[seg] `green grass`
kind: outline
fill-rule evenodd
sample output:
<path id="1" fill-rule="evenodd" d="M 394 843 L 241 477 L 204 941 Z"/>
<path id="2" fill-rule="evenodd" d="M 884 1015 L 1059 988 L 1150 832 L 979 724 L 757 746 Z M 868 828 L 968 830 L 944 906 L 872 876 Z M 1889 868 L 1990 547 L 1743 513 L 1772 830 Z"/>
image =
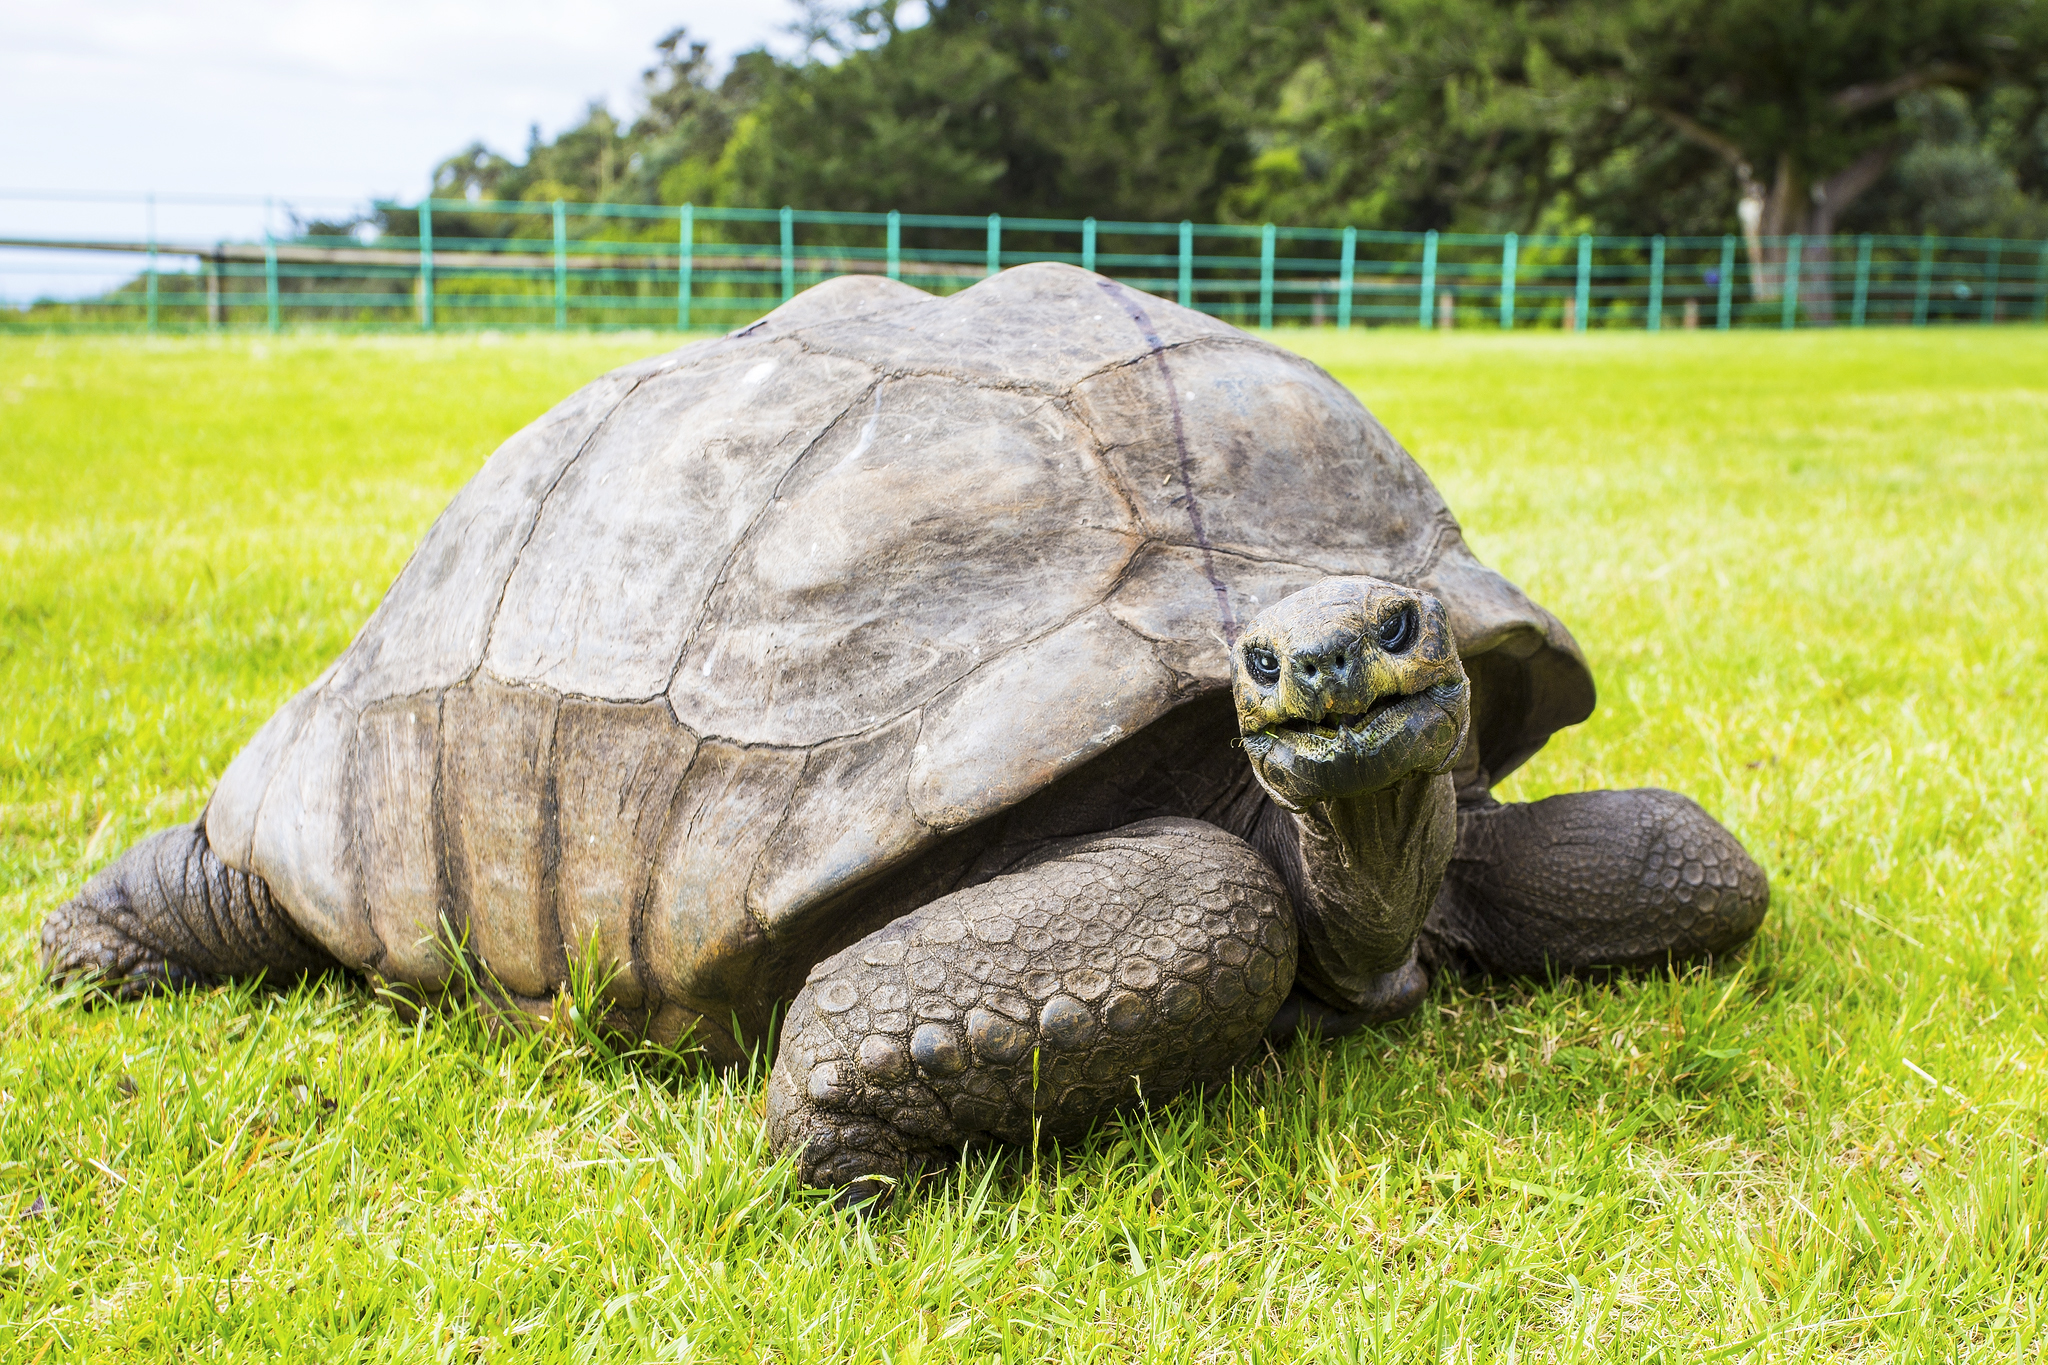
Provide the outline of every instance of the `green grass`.
<path id="1" fill-rule="evenodd" d="M 356 986 L 220 992 L 89 1011 L 35 982 L 41 916 L 91 868 L 149 829 L 190 815 L 252 729 L 342 648 L 435 510 L 503 436 L 589 375 L 667 343 L 656 338 L 276 341 L 0 340 L 0 1358 L 159 1357 L 743 1359 L 1692 1359 L 2005 1359 L 2048 1342 L 2048 1139 L 2042 737 L 2048 733 L 2048 333 L 2009 329 L 1928 334 L 1289 337 L 1358 390 L 1435 475 L 1479 551 L 1572 625 L 1602 681 L 1601 709 L 1507 784 L 1510 798 L 1599 785 L 1665 784 L 1695 795 L 1744 839 L 1773 876 L 1773 914 L 1740 969 L 1595 987 L 1442 989 L 1411 1023 L 1271 1060 L 1231 1093 L 1108 1125 L 1077 1151 L 977 1165 L 868 1227 L 801 1197 L 763 1148 L 760 1078 L 703 1079 L 658 1060 L 613 1058 L 560 1034 L 495 1039 L 461 1013 L 408 1025 Z"/>

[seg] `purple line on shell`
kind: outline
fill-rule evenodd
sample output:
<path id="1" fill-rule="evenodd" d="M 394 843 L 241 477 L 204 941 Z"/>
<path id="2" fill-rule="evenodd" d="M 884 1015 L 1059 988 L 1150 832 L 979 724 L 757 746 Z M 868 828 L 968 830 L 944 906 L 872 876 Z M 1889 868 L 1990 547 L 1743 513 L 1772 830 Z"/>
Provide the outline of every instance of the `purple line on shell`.
<path id="1" fill-rule="evenodd" d="M 1203 556 L 1203 571 L 1217 597 L 1225 643 L 1233 643 L 1238 632 L 1226 586 L 1217 575 L 1212 548 L 1205 532 L 1200 508 L 1192 484 L 1190 460 L 1180 399 L 1162 341 L 1142 306 L 1120 285 L 1107 279 L 1098 281 L 1099 286 L 1119 303 L 1139 329 L 1159 366 L 1166 385 L 1178 458 L 1178 469 L 1194 538 Z"/>

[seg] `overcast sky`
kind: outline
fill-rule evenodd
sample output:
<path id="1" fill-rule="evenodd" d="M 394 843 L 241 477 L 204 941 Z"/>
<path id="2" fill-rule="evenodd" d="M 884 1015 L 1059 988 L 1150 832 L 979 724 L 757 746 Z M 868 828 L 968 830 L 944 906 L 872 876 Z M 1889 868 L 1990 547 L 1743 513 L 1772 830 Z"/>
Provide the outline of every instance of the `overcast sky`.
<path id="1" fill-rule="evenodd" d="M 141 203 L 41 202 L 20 197 L 20 191 L 160 195 L 156 228 L 163 239 L 260 236 L 263 206 L 176 204 L 175 194 L 275 196 L 305 211 L 332 212 L 382 196 L 418 196 L 436 162 L 478 138 L 511 155 L 523 149 L 531 123 L 550 134 L 575 121 L 593 98 L 627 113 L 656 40 L 680 24 L 708 43 L 721 64 L 749 46 L 794 47 L 784 29 L 797 12 L 790 0 L 380 0 L 0 0 L 0 206 L 0 236 L 140 237 L 147 218 Z M 0 251 L 0 297 L 19 302 L 36 294 L 99 289 L 114 261 Z"/>

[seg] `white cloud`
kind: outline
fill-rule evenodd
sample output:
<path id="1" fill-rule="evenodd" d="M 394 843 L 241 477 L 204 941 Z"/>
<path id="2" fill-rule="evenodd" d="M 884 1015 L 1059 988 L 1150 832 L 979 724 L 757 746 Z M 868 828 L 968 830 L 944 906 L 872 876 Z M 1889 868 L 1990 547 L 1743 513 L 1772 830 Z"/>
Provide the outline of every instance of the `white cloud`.
<path id="1" fill-rule="evenodd" d="M 308 209 L 332 211 L 382 195 L 417 196 L 437 161 L 477 139 L 516 155 L 534 123 L 551 133 L 577 120 L 593 98 L 628 112 L 658 37 L 684 25 L 723 62 L 750 46 L 793 47 L 782 29 L 796 13 L 789 0 L 629 0 L 571 5 L 530 0 L 203 0 L 93 0 L 69 5 L 13 0 L 0 8 L 0 127 L 0 189 L 277 195 Z M 35 203 L 0 199 L 0 235 L 139 235 L 145 216 L 141 205 Z M 262 232 L 263 207 L 165 205 L 158 207 L 158 230 L 166 236 L 250 236 Z M 20 262 L 0 262 L 0 295 L 25 297 Z"/>

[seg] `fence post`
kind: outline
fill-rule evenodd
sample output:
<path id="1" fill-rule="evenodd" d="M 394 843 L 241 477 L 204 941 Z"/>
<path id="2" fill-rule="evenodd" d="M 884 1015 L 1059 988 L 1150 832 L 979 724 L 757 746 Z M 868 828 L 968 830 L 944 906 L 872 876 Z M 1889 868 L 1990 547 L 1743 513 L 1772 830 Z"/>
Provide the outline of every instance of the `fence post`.
<path id="1" fill-rule="evenodd" d="M 691 324 L 694 264 L 694 205 L 687 203 L 679 209 L 679 269 L 678 292 L 678 329 L 687 330 Z"/>
<path id="2" fill-rule="evenodd" d="M 1418 325 L 1424 329 L 1432 328 L 1434 320 L 1433 310 L 1437 259 L 1438 235 L 1435 230 L 1428 230 L 1424 236 L 1424 251 L 1418 303 Z"/>
<path id="3" fill-rule="evenodd" d="M 1869 278 L 1872 250 L 1872 237 L 1868 233 L 1859 237 L 1852 309 L 1852 327 L 1861 328 L 1866 324 Z"/>
<path id="4" fill-rule="evenodd" d="M 986 277 L 992 277 L 1001 270 L 1001 216 L 993 213 L 988 215 Z"/>
<path id="5" fill-rule="evenodd" d="M 1927 322 L 1932 265 L 1933 239 L 1932 234 L 1923 234 L 1923 245 L 1917 271 L 1913 326 L 1924 327 Z"/>
<path id="6" fill-rule="evenodd" d="M 2000 279 L 2000 266 L 2001 244 L 1996 238 L 1989 245 L 1985 269 L 1985 280 L 1986 286 L 1982 320 L 1986 326 L 1995 323 L 1997 315 L 1997 301 Z"/>
<path id="7" fill-rule="evenodd" d="M 148 231 L 148 249 L 146 283 L 146 325 L 148 333 L 155 334 L 158 326 L 158 276 L 156 262 L 157 252 L 155 228 L 154 195 L 152 191 L 148 197 L 147 223 Z M 2044 255 L 2044 262 L 2048 262 L 2048 255 Z"/>
<path id="8" fill-rule="evenodd" d="M 1352 322 L 1357 230 L 1354 226 L 1346 226 L 1341 241 L 1339 287 L 1337 313 L 1337 325 L 1340 330 L 1349 330 Z M 2044 261 L 2048 261 L 2048 255 L 2044 255 Z"/>
<path id="9" fill-rule="evenodd" d="M 2040 253 L 2037 271 L 2037 285 L 2034 317 L 2035 321 L 2048 321 L 2048 243 L 2044 243 Z"/>
<path id="10" fill-rule="evenodd" d="M 555 330 L 565 330 L 567 325 L 566 217 L 564 201 L 558 199 L 553 202 L 553 221 L 555 280 Z"/>
<path id="11" fill-rule="evenodd" d="M 1660 234 L 1652 238 L 1652 261 L 1649 300 L 1648 331 L 1661 331 L 1665 257 L 1665 238 Z"/>
<path id="12" fill-rule="evenodd" d="M 274 240 L 270 231 L 266 227 L 265 238 L 265 271 L 268 332 L 277 334 L 280 325 L 277 257 Z"/>
<path id="13" fill-rule="evenodd" d="M 1499 315 L 1500 328 L 1511 331 L 1514 323 L 1516 279 L 1518 267 L 1518 234 L 1511 232 L 1503 237 Z"/>
<path id="14" fill-rule="evenodd" d="M 1732 296 L 1735 255 L 1735 238 L 1731 235 L 1724 235 L 1718 273 L 1716 324 L 1718 330 L 1730 330 L 1732 323 Z"/>
<path id="15" fill-rule="evenodd" d="M 1781 299 L 1781 329 L 1791 329 L 1796 328 L 1800 285 L 1800 273 L 1803 238 L 1795 234 L 1787 242 L 1786 268 Z"/>
<path id="16" fill-rule="evenodd" d="M 1191 220 L 1183 220 L 1180 225 L 1179 240 L 1179 286 L 1178 303 L 1184 307 L 1192 307 L 1193 299 L 1192 273 L 1193 261 L 1193 233 Z"/>
<path id="17" fill-rule="evenodd" d="M 1259 324 L 1262 329 L 1270 329 L 1273 323 L 1273 306 L 1276 227 L 1270 222 L 1263 225 L 1261 233 L 1261 255 L 1259 309 Z"/>
<path id="18" fill-rule="evenodd" d="M 421 328 L 430 332 L 435 327 L 433 242 L 430 193 L 421 203 L 419 213 L 420 274 L 421 304 Z"/>
<path id="19" fill-rule="evenodd" d="M 1092 272 L 1096 270 L 1096 221 L 1092 216 L 1082 222 L 1082 268 Z"/>
<path id="20" fill-rule="evenodd" d="M 1582 233 L 1579 238 L 1575 295 L 1575 329 L 1583 333 L 1589 327 L 1592 237 Z"/>
<path id="21" fill-rule="evenodd" d="M 793 208 L 785 204 L 780 212 L 780 246 L 781 297 L 784 303 L 795 295 L 795 283 L 793 227 Z"/>
<path id="22" fill-rule="evenodd" d="M 899 211 L 891 210 L 887 216 L 886 261 L 887 277 L 893 280 L 901 280 L 901 216 Z"/>

